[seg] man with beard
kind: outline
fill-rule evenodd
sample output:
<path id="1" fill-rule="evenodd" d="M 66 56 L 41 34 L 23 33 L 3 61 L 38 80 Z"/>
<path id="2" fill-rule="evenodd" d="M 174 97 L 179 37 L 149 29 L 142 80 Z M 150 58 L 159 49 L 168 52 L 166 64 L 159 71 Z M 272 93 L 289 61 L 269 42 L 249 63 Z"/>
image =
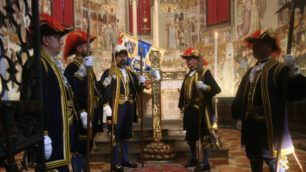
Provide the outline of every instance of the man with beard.
<path id="1" fill-rule="evenodd" d="M 190 70 L 190 72 L 185 76 L 180 93 L 179 104 L 178 106 L 184 114 L 183 122 L 184 126 L 184 130 L 186 130 L 186 139 L 190 147 L 191 157 L 190 161 L 185 164 L 185 168 L 190 167 L 197 165 L 198 161 L 196 155 L 196 144 L 197 140 L 201 138 L 201 142 L 203 147 L 203 162 L 201 162 L 200 166 L 196 167 L 194 171 L 202 171 L 210 169 L 209 158 L 209 149 L 212 139 L 211 130 L 217 129 L 216 118 L 213 108 L 212 103 L 212 98 L 217 94 L 221 92 L 220 88 L 214 79 L 209 69 L 203 68 L 203 64 L 205 65 L 209 64 L 200 56 L 200 53 L 198 49 L 192 48 L 191 47 L 186 50 L 182 56 L 186 61 L 187 65 Z M 201 133 L 201 136 L 199 136 L 199 129 Z M 199 125 L 199 121 L 201 121 L 200 127 Z"/>
<path id="2" fill-rule="evenodd" d="M 245 148 L 246 154 L 250 162 L 252 171 L 255 172 L 262 171 L 264 160 L 267 164 L 271 172 L 276 171 L 276 158 L 279 142 L 279 137 L 283 138 L 281 141 L 280 164 L 281 166 L 279 171 L 285 171 L 286 166 L 288 168 L 286 155 L 294 153 L 294 148 L 288 127 L 287 115 L 284 102 L 282 100 L 291 101 L 305 98 L 306 78 L 300 74 L 300 69 L 296 64 L 293 55 L 284 55 L 284 63 L 279 62 L 274 58 L 280 55 L 281 51 L 276 33 L 271 29 L 259 30 L 251 36 L 245 39 L 248 47 L 252 49 L 254 57 L 258 62 L 246 72 L 242 79 L 232 105 L 232 114 L 233 118 L 238 119 L 240 125 L 242 120 L 241 141 Z M 287 66 L 289 72 L 285 73 L 285 66 Z M 285 75 L 289 75 L 288 79 L 284 81 Z M 283 121 L 280 118 L 284 114 Z"/>
<path id="3" fill-rule="evenodd" d="M 90 56 L 88 52 L 87 41 L 87 33 L 79 30 L 71 32 L 67 37 L 65 45 L 64 54 L 64 58 L 66 61 L 68 56 L 75 54 L 72 62 L 66 67 L 64 75 L 67 77 L 68 81 L 71 85 L 76 99 L 75 108 L 76 106 L 77 116 L 74 121 L 73 126 L 73 132 L 71 132 L 70 137 L 72 141 L 71 148 L 72 159 L 71 160 L 73 171 L 76 172 L 86 171 L 85 165 L 86 161 L 87 133 L 87 98 L 88 94 L 87 83 L 87 74 L 86 67 L 92 67 L 93 63 L 92 56 Z M 94 115 L 92 123 L 89 125 L 92 125 L 92 136 L 91 140 L 90 147 L 92 147 L 93 139 L 97 132 L 102 129 L 102 120 L 102 106 L 100 106 L 101 95 L 99 91 L 97 81 L 94 73 L 93 72 L 94 100 L 93 104 L 94 108 Z M 90 35 L 90 43 L 96 38 Z"/>
<path id="4" fill-rule="evenodd" d="M 112 112 L 113 110 L 114 128 L 114 132 L 115 138 L 113 146 L 113 166 L 115 171 L 123 171 L 123 167 L 137 168 L 137 164 L 129 162 L 128 155 L 128 149 L 129 145 L 128 141 L 132 136 L 132 123 L 137 121 L 137 109 L 136 107 L 138 94 L 142 91 L 145 81 L 145 77 L 141 76 L 137 77 L 134 73 L 126 68 L 128 52 L 126 47 L 118 44 L 115 48 L 115 57 L 116 67 L 113 69 L 109 69 L 104 72 L 101 78 L 102 87 L 103 91 L 103 114 L 107 116 L 107 123 L 109 126 L 112 122 Z M 122 161 L 122 165 L 120 165 L 118 155 L 119 144 L 121 145 L 121 149 L 123 153 Z M 112 87 L 113 83 L 115 90 L 115 97 L 112 97 Z M 114 98 L 114 104 L 112 104 L 112 98 Z"/>

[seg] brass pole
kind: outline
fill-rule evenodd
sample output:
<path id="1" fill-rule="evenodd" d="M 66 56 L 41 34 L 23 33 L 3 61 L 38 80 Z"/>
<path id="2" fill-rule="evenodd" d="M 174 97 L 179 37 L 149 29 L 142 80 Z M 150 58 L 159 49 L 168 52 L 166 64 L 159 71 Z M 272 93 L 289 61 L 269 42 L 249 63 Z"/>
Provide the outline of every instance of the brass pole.
<path id="1" fill-rule="evenodd" d="M 93 71 L 92 67 L 86 67 L 87 69 L 87 111 L 87 134 L 86 159 L 86 171 L 89 172 L 90 164 L 89 166 L 89 161 L 90 143 L 92 136 L 92 129 L 90 124 L 93 116 L 93 94 Z M 87 20 L 88 24 L 87 29 L 87 45 L 88 55 L 92 54 L 91 53 L 90 46 L 90 4 L 89 0 L 87 0 Z"/>

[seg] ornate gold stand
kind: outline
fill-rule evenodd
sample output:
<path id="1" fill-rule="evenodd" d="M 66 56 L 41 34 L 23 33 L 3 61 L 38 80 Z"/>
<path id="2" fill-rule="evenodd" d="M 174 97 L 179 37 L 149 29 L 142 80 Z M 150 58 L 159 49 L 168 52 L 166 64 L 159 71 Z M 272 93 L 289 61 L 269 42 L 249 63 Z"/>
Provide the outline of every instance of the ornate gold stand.
<path id="1" fill-rule="evenodd" d="M 160 55 L 159 51 L 152 51 L 149 57 L 151 62 L 153 63 L 151 65 L 152 69 L 150 75 L 151 80 L 152 84 L 152 99 L 153 127 L 153 137 L 155 142 L 148 144 L 144 149 L 144 159 L 147 160 L 156 160 L 160 161 L 165 160 L 170 160 L 175 158 L 175 154 L 174 150 L 171 146 L 161 142 L 162 136 L 160 123 L 161 121 L 161 88 L 162 72 L 160 69 Z"/>

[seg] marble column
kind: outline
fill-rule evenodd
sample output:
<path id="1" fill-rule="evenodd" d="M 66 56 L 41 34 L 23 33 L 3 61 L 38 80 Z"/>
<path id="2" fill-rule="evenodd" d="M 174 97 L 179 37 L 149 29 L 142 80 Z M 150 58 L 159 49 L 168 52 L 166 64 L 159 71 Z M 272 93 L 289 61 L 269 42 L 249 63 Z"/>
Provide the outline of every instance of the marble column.
<path id="1" fill-rule="evenodd" d="M 126 7 L 127 1 L 125 0 L 118 0 L 118 16 L 119 20 L 118 27 L 120 31 L 124 31 L 125 33 L 126 23 Z"/>
<path id="2" fill-rule="evenodd" d="M 159 0 L 154 0 L 154 4 L 153 19 L 153 44 L 157 47 L 159 47 Z"/>
<path id="3" fill-rule="evenodd" d="M 132 4 L 133 14 L 133 36 L 137 38 L 137 5 L 136 0 L 133 0 Z"/>

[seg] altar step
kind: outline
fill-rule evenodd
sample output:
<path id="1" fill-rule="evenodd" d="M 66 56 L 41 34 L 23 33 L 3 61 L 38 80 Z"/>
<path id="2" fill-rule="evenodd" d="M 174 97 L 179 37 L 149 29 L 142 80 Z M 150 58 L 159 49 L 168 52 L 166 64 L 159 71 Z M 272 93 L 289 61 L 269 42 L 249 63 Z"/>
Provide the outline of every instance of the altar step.
<path id="1" fill-rule="evenodd" d="M 189 147 L 185 139 L 185 133 L 182 129 L 181 121 L 163 121 L 162 128 L 162 138 L 161 142 L 165 143 L 173 147 L 176 153 L 176 159 L 190 157 Z M 111 153 L 110 152 L 111 147 L 110 146 L 110 136 L 106 131 L 95 138 L 95 144 L 93 149 L 91 152 L 90 158 L 91 162 L 105 161 L 109 161 Z M 141 151 L 141 132 L 139 124 L 134 124 L 133 129 L 133 136 L 130 140 L 129 154 L 129 158 L 135 160 L 139 160 Z M 153 131 L 151 125 L 144 125 L 149 127 L 144 127 L 144 146 L 154 142 L 153 137 Z M 215 158 L 228 158 L 228 150 L 221 151 L 213 147 L 210 154 L 210 157 Z"/>

